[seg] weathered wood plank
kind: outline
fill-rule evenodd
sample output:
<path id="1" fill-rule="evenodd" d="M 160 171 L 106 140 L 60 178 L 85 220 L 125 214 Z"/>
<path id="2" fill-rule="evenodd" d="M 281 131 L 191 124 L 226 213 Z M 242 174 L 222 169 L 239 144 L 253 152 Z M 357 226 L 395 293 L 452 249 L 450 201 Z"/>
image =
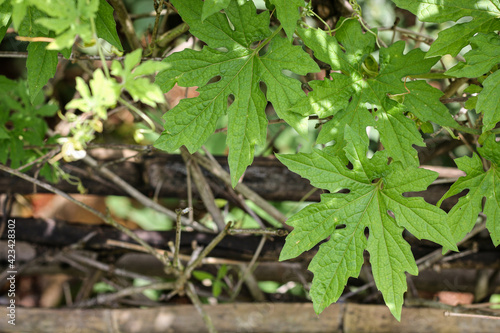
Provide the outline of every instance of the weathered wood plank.
<path id="1" fill-rule="evenodd" d="M 424 308 L 403 308 L 401 323 L 396 321 L 385 305 L 335 304 L 327 308 L 321 315 L 316 316 L 311 303 L 237 303 L 203 307 L 210 316 L 219 332 L 353 332 L 361 333 L 366 332 L 435 332 L 466 333 L 497 332 L 500 324 L 499 320 L 483 318 L 459 317 L 445 316 L 444 310 Z M 7 323 L 7 309 L 3 306 L 0 315 L 4 319 L 0 321 L 0 332 L 35 332 L 44 333 L 77 332 L 85 333 L 110 332 L 131 333 L 148 332 L 152 333 L 161 332 L 206 332 L 206 326 L 192 305 L 177 305 L 165 307 L 145 309 L 33 309 L 16 308 L 16 326 Z"/>

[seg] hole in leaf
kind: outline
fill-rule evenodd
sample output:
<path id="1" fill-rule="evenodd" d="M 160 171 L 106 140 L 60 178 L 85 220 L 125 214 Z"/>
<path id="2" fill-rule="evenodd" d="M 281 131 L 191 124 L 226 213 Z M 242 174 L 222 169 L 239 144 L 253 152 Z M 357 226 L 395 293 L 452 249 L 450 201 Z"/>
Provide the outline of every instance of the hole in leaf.
<path id="1" fill-rule="evenodd" d="M 313 90 L 307 82 L 303 82 L 301 85 L 301 89 L 305 91 L 306 93 L 307 94 Z"/>
<path id="2" fill-rule="evenodd" d="M 286 69 L 284 69 L 280 72 L 282 72 L 282 74 L 288 77 L 291 77 L 292 78 L 297 76 L 291 71 Z"/>
<path id="3" fill-rule="evenodd" d="M 366 129 L 367 136 L 369 137 L 369 144 L 368 149 L 366 154 L 367 158 L 372 158 L 372 157 L 378 149 L 379 147 L 379 143 L 380 135 L 378 131 L 375 127 L 371 126 L 367 126 Z"/>
<path id="4" fill-rule="evenodd" d="M 394 213 L 390 210 L 387 210 L 387 213 L 390 217 L 395 218 L 395 217 Z"/>
<path id="5" fill-rule="evenodd" d="M 219 48 L 214 48 L 218 51 L 223 52 L 225 53 L 229 51 L 229 49 L 225 47 L 217 47 Z"/>
<path id="6" fill-rule="evenodd" d="M 260 47 L 261 41 L 255 41 L 257 42 L 253 42 L 250 46 L 251 49 L 256 49 L 259 45 Z"/>
<path id="7" fill-rule="evenodd" d="M 457 203 L 460 198 L 468 194 L 469 193 L 469 189 L 465 189 L 459 193 L 447 198 L 441 203 L 440 208 L 446 211 L 449 211 Z M 433 200 L 432 199 L 422 195 L 423 191 L 419 192 L 407 192 L 403 193 L 404 198 L 405 197 L 421 197 L 423 196 L 425 201 L 433 205 L 437 204 L 437 198 Z"/>
<path id="8" fill-rule="evenodd" d="M 221 80 L 221 76 L 219 75 L 216 76 L 210 79 L 207 83 L 208 84 L 206 85 L 215 83 Z"/>
<path id="9" fill-rule="evenodd" d="M 235 100 L 235 96 L 232 94 L 231 93 L 228 97 L 228 103 L 227 107 L 229 108 L 234 101 Z"/>
<path id="10" fill-rule="evenodd" d="M 346 228 L 346 224 L 339 224 L 341 225 L 337 225 L 335 228 L 336 230 L 340 230 Z"/>
<path id="11" fill-rule="evenodd" d="M 226 17 L 228 23 L 230 28 L 231 28 L 232 31 L 235 31 L 235 28 L 231 21 L 225 12 L 223 12 Z"/>
<path id="12" fill-rule="evenodd" d="M 266 86 L 265 82 L 261 81 L 259 83 L 259 87 L 262 92 L 263 92 L 266 97 L 267 97 L 267 84 Z"/>

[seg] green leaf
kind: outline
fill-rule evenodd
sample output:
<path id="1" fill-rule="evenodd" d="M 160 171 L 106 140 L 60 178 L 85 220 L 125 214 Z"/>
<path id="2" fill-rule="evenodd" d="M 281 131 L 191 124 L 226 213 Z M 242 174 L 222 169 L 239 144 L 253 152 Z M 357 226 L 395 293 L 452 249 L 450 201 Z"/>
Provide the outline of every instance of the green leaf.
<path id="1" fill-rule="evenodd" d="M 15 168 L 32 161 L 41 156 L 39 152 L 46 153 L 43 149 L 37 152 L 24 148 L 24 145 L 32 145 L 41 147 L 46 143 L 54 143 L 48 142 L 46 137 L 47 125 L 45 121 L 42 117 L 54 115 L 58 108 L 54 105 L 47 104 L 41 105 L 31 103 L 26 81 L 12 81 L 0 75 L 0 110 L 4 110 L 0 114 L 0 143 L 3 147 L 0 150 L 0 160 L 3 164 L 9 159 L 12 167 Z M 38 100 L 43 103 L 43 98 Z"/>
<path id="2" fill-rule="evenodd" d="M 381 290 L 385 301 L 394 316 L 399 320 L 406 286 L 405 270 L 411 274 L 417 274 L 418 270 L 408 244 L 403 240 L 402 233 L 405 228 L 418 238 L 426 238 L 456 250 L 455 244 L 450 242 L 451 234 L 448 226 L 445 222 L 446 214 L 438 208 L 425 202 L 422 198 L 408 198 L 402 196 L 405 192 L 425 190 L 438 175 L 434 172 L 414 167 L 403 168 L 401 163 L 387 164 L 387 155 L 385 151 L 377 152 L 371 160 L 366 157 L 367 149 L 362 138 L 347 125 L 344 131 L 347 144 L 345 148 L 346 155 L 353 166 L 352 170 L 348 169 L 340 157 L 316 149 L 311 154 L 277 155 L 278 159 L 291 170 L 310 180 L 312 185 L 326 189 L 332 193 L 322 195 L 321 203 L 309 205 L 286 222 L 295 228 L 288 236 L 279 260 L 292 258 L 311 248 L 326 238 L 331 237 L 329 241 L 321 246 L 308 268 L 315 274 L 311 290 L 315 311 L 319 313 L 330 304 L 338 299 L 348 278 L 358 276 L 363 262 L 363 252 L 366 248 L 370 253 L 372 269 L 377 287 Z M 340 189 L 348 189 L 350 193 L 339 193 Z M 365 235 L 366 227 L 369 231 L 368 242 Z"/>
<path id="3" fill-rule="evenodd" d="M 440 23 L 448 21 L 455 21 L 464 16 L 498 16 L 500 9 L 496 0 L 477 0 L 473 1 L 465 0 L 392 0 L 398 7 L 406 9 L 418 16 L 421 21 L 428 22 L 435 22 Z"/>
<path id="4" fill-rule="evenodd" d="M 227 8 L 231 0 L 208 0 L 204 1 L 201 18 L 202 22 L 203 21 L 208 17 L 218 12 L 223 9 Z"/>
<path id="5" fill-rule="evenodd" d="M 305 134 L 307 130 L 307 118 L 290 109 L 303 94 L 300 82 L 282 72 L 286 70 L 302 75 L 320 70 L 314 62 L 299 46 L 293 46 L 285 39 L 278 36 L 279 30 L 272 33 L 269 29 L 269 11 L 257 15 L 255 5 L 250 1 L 240 6 L 233 0 L 225 10 L 225 14 L 215 13 L 202 22 L 201 17 L 203 2 L 196 0 L 181 1 L 177 0 L 172 2 L 191 29 L 191 33 L 208 44 L 200 52 L 188 49 L 165 58 L 164 63 L 168 65 L 168 69 L 158 74 L 156 80 L 165 93 L 177 83 L 181 86 L 197 86 L 200 95 L 195 98 L 182 100 L 177 106 L 165 114 L 165 131 L 154 145 L 160 149 L 172 151 L 184 144 L 191 152 L 196 151 L 214 131 L 218 119 L 228 112 L 228 130 L 227 143 L 229 147 L 229 164 L 231 171 L 232 186 L 235 186 L 246 168 L 253 160 L 255 144 L 265 144 L 267 121 L 265 110 L 267 100 L 271 102 L 279 117 L 285 120 L 301 134 Z M 261 81 L 266 84 L 267 91 L 265 96 L 260 87 Z M 228 107 L 229 99 L 233 103 Z"/>
<path id="6" fill-rule="evenodd" d="M 194 270 L 192 273 L 193 277 L 200 281 L 207 279 L 212 281 L 215 280 L 215 277 L 211 274 L 207 272 L 198 270 Z"/>
<path id="7" fill-rule="evenodd" d="M 28 85 L 30 92 L 30 100 L 33 102 L 38 94 L 47 83 L 49 79 L 53 77 L 56 71 L 58 60 L 58 55 L 57 51 L 46 50 L 47 43 L 37 42 L 33 42 L 28 45 L 28 57 L 26 65 L 28 77 Z"/>
<path id="8" fill-rule="evenodd" d="M 475 1 L 465 0 L 393 0 L 398 7 L 408 10 L 417 16 L 422 22 L 433 22 L 440 23 L 448 21 L 456 21 L 463 17 L 472 17 L 473 19 L 468 22 L 457 24 L 440 32 L 427 53 L 427 57 L 441 56 L 447 54 L 455 56 L 469 43 L 469 39 L 477 33 L 485 33 L 500 29 L 500 7 L 496 0 L 479 0 Z"/>
<path id="9" fill-rule="evenodd" d="M 418 49 L 403 54 L 405 43 L 401 41 L 380 50 L 380 67 L 371 55 L 375 46 L 375 37 L 371 34 L 362 32 L 360 24 L 357 20 L 346 20 L 339 23 L 335 37 L 331 37 L 325 31 L 298 28 L 297 33 L 313 51 L 316 58 L 329 64 L 333 70 L 342 72 L 333 74 L 320 83 L 312 80 L 309 84 L 314 90 L 299 101 L 294 107 L 295 111 L 305 115 L 316 114 L 322 119 L 333 115 L 333 119 L 324 124 L 317 139 L 318 143 L 325 143 L 335 140 L 335 150 L 341 151 L 345 144 L 343 132 L 346 124 L 350 125 L 357 134 L 363 138 L 364 145 L 369 143 L 366 133 L 366 126 L 374 126 L 380 133 L 382 142 L 390 157 L 402 162 L 404 166 L 418 166 L 417 151 L 409 147 L 413 145 L 424 146 L 423 140 L 415 124 L 403 115 L 404 107 L 391 99 L 395 96 L 404 96 L 409 108 L 423 106 L 417 89 L 414 95 L 406 90 L 403 80 L 406 76 L 428 72 L 438 58 L 424 59 L 425 53 Z M 433 104 L 436 117 L 429 111 L 423 109 L 420 113 L 431 119 L 440 120 L 446 119 L 448 125 L 452 120 L 445 110 Z M 414 88 L 426 89 L 421 82 L 415 84 Z M 340 48 L 339 42 L 344 46 L 345 52 Z"/>
<path id="10" fill-rule="evenodd" d="M 49 117 L 54 116 L 57 112 L 59 108 L 58 107 L 56 104 L 43 104 L 43 105 L 39 107 L 36 111 L 36 114 L 43 117 Z"/>
<path id="11" fill-rule="evenodd" d="M 454 160 L 457 166 L 467 174 L 465 177 L 460 177 L 443 196 L 438 205 L 445 199 L 468 189 L 470 190 L 465 196 L 460 198 L 458 202 L 448 214 L 447 221 L 450 226 L 453 236 L 453 240 L 457 242 L 463 239 L 467 233 L 471 231 L 475 224 L 479 214 L 482 210 L 487 218 L 486 226 L 488 229 L 493 242 L 497 247 L 500 243 L 500 143 L 495 141 L 495 135 L 490 135 L 485 141 L 483 147 L 478 148 L 479 153 L 485 158 L 491 161 L 491 166 L 488 171 L 484 171 L 482 162 L 479 156 L 474 153 L 472 157 L 465 156 Z M 483 198 L 486 199 L 483 210 Z"/>
<path id="12" fill-rule="evenodd" d="M 155 84 L 151 83 L 149 79 L 141 76 L 153 74 L 168 67 L 167 65 L 161 62 L 157 62 L 152 60 L 147 61 L 137 66 L 140 63 L 143 50 L 139 49 L 125 56 L 123 68 L 119 61 L 114 60 L 111 67 L 111 73 L 122 78 L 121 88 L 127 90 L 135 101 L 140 101 L 155 108 L 158 103 L 164 103 L 164 96 L 159 86 Z"/>
<path id="13" fill-rule="evenodd" d="M 103 119 L 107 119 L 107 109 L 116 105 L 118 97 L 117 83 L 112 80 L 107 79 L 104 75 L 101 69 L 97 69 L 93 74 L 93 78 L 90 82 L 90 89 L 82 78 L 78 77 L 76 79 L 76 87 L 82 98 L 72 100 L 66 105 L 66 109 L 76 108 L 84 112 L 93 112 Z"/>
<path id="14" fill-rule="evenodd" d="M 95 20 L 97 36 L 107 41 L 121 51 L 124 51 L 122 46 L 116 30 L 116 22 L 113 15 L 113 8 L 104 0 L 100 0 L 98 9 Z"/>
<path id="15" fill-rule="evenodd" d="M 416 150 L 410 148 L 412 145 L 425 146 L 422 138 L 414 122 L 405 116 L 402 112 L 404 108 L 399 104 L 393 101 L 383 101 L 379 110 L 375 112 L 376 120 L 375 128 L 380 132 L 380 141 L 388 152 L 389 156 L 395 160 L 403 163 L 403 166 L 418 166 L 419 162 Z"/>
<path id="16" fill-rule="evenodd" d="M 349 74 L 351 65 L 349 64 L 353 62 L 352 56 L 349 52 L 344 53 L 341 48 L 336 38 L 319 29 L 307 29 L 299 27 L 297 29 L 297 33 L 307 46 L 313 50 L 314 50 L 314 56 L 318 59 L 331 65 L 333 69 L 342 71 L 345 74 Z M 355 36 L 367 42 L 360 46 L 359 52 L 364 53 L 373 51 L 373 49 L 366 49 L 369 45 L 373 45 L 374 41 L 370 34 L 358 36 Z M 347 34 L 342 34 L 342 30 L 337 32 L 342 36 Z M 348 41 L 345 38 L 342 40 Z"/>
<path id="17" fill-rule="evenodd" d="M 333 115 L 339 110 L 345 109 L 349 104 L 349 99 L 354 92 L 353 83 L 349 76 L 336 73 L 332 73 L 330 79 L 320 81 L 316 80 L 310 82 L 309 85 L 313 90 L 308 94 L 308 98 L 304 98 L 294 105 L 294 110 L 299 113 L 305 115 L 317 114 L 321 118 L 325 118 Z"/>
<path id="18" fill-rule="evenodd" d="M 482 17 L 472 20 L 474 21 L 457 24 L 438 33 L 438 38 L 433 43 L 427 54 L 427 57 L 439 56 L 448 54 L 455 56 L 461 51 L 463 47 L 467 46 L 471 37 L 478 33 L 485 33 L 500 29 L 500 20 L 492 17 Z"/>
<path id="19" fill-rule="evenodd" d="M 500 96 L 500 71 L 497 71 L 489 76 L 483 83 L 483 89 L 478 96 L 476 107 L 477 112 L 481 112 L 484 114 L 483 123 L 483 127 L 482 131 L 484 132 L 488 130 L 493 129 L 500 120 L 500 104 L 498 101 L 498 96 Z"/>
<path id="20" fill-rule="evenodd" d="M 11 18 L 12 17 L 12 13 L 8 5 L 8 3 L 4 3 L 0 5 L 0 42 L 2 41 L 12 21 Z"/>
<path id="21" fill-rule="evenodd" d="M 472 49 L 464 55 L 466 62 L 461 62 L 446 72 L 447 75 L 462 77 L 474 78 L 482 75 L 488 72 L 492 67 L 500 62 L 500 39 L 498 35 L 494 33 L 485 34 L 479 33 L 470 39 Z"/>
<path id="22" fill-rule="evenodd" d="M 11 1 L 12 9 L 12 21 L 15 29 L 18 30 L 26 14 L 27 9 L 29 0 L 19 0 L 17 1 Z"/>
<path id="23" fill-rule="evenodd" d="M 29 6 L 27 10 L 26 14 L 19 27 L 18 33 L 23 36 L 33 37 L 44 36 L 49 36 L 49 29 L 46 28 L 37 23 L 37 20 L 44 17 L 48 17 L 45 13 L 33 6 Z"/>
<path id="24" fill-rule="evenodd" d="M 90 43 L 94 37 L 90 25 L 90 18 L 95 19 L 97 11 L 99 7 L 99 0 L 77 0 L 76 2 L 63 0 L 39 0 L 32 3 L 40 10 L 44 12 L 51 17 L 43 17 L 36 20 L 36 23 L 55 32 L 57 36 L 54 41 L 49 44 L 47 48 L 51 50 L 61 50 L 67 48 L 71 48 L 77 35 L 82 39 L 83 43 Z"/>
<path id="25" fill-rule="evenodd" d="M 431 121 L 443 126 L 457 127 L 457 124 L 449 112 L 447 107 L 441 103 L 440 98 L 443 96 L 443 92 L 435 88 L 423 81 L 414 81 L 406 83 L 406 86 L 411 93 L 404 95 L 404 104 L 408 109 L 411 112 L 421 120 L 424 121 Z"/>
<path id="26" fill-rule="evenodd" d="M 168 67 L 165 63 L 149 60 L 137 66 L 137 67 L 133 73 L 133 76 L 136 77 L 147 75 L 150 75 L 160 71 L 163 70 Z"/>
<path id="27" fill-rule="evenodd" d="M 286 33 L 289 40 L 293 39 L 293 36 L 297 23 L 301 16 L 299 8 L 305 6 L 304 0 L 269 0 L 276 8 L 277 16 L 281 23 Z"/>

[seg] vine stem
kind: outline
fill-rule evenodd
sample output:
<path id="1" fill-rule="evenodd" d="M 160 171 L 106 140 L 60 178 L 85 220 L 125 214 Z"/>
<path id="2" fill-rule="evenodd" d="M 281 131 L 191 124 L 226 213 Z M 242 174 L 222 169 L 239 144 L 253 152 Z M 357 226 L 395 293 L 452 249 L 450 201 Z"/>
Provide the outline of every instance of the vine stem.
<path id="1" fill-rule="evenodd" d="M 377 29 L 380 31 L 390 31 L 394 30 L 404 34 L 413 35 L 423 38 L 430 42 L 434 41 L 435 40 L 431 37 L 422 33 L 413 31 L 411 30 L 395 26 L 390 26 L 392 27 L 381 27 Z"/>
<path id="2" fill-rule="evenodd" d="M 254 53 L 257 53 L 266 45 L 283 29 L 282 25 L 280 25 L 271 35 L 270 37 L 269 37 L 261 44 L 255 49 Z"/>
<path id="3" fill-rule="evenodd" d="M 98 52 L 106 78 L 109 80 L 111 78 L 110 76 L 109 69 L 107 65 L 106 61 L 102 48 L 102 46 L 97 35 L 96 29 L 96 25 L 93 17 L 91 15 L 90 19 L 90 23 L 91 27 L 92 35 L 95 40 L 97 47 Z M 89 1 L 87 0 L 87 4 L 89 4 Z"/>
<path id="4" fill-rule="evenodd" d="M 149 126 L 154 133 L 156 131 L 156 127 L 149 117 L 142 111 L 136 107 L 134 105 L 123 98 L 122 97 L 118 97 L 118 101 L 128 108 L 133 111 L 141 117 Z"/>
<path id="5" fill-rule="evenodd" d="M 120 23 L 123 31 L 132 50 L 135 50 L 142 47 L 138 39 L 135 31 L 133 25 L 132 21 L 122 0 L 111 0 L 109 1 L 115 10 L 115 12 Z"/>
<path id="6" fill-rule="evenodd" d="M 156 48 L 156 40 L 158 33 L 159 25 L 159 21 L 161 14 L 164 1 L 165 0 L 155 0 L 154 3 L 156 15 L 155 16 L 155 21 L 152 34 L 151 41 L 148 52 L 149 52 L 153 54 Z"/>

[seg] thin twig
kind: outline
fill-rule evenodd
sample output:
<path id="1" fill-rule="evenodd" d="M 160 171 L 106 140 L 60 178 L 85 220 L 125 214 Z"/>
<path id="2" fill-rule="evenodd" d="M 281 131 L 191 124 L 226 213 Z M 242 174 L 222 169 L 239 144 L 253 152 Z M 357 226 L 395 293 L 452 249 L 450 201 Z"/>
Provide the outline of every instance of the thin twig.
<path id="1" fill-rule="evenodd" d="M 211 333 L 215 333 L 217 332 L 211 318 L 206 312 L 203 308 L 203 306 L 197 295 L 195 290 L 193 284 L 189 283 L 187 285 L 186 292 L 196 309 L 202 317 L 209 332 Z"/>
<path id="2" fill-rule="evenodd" d="M 422 271 L 430 267 L 435 263 L 442 259 L 446 254 L 442 254 L 442 249 L 438 249 L 421 258 L 416 261 L 419 271 Z M 462 240 L 457 243 L 457 247 L 458 246 L 464 243 L 485 229 L 486 225 L 486 222 L 482 222 L 482 223 L 478 225 L 468 234 Z"/>
<path id="3" fill-rule="evenodd" d="M 109 166 L 119 164 L 127 161 L 133 159 L 137 159 L 141 156 L 145 154 L 147 154 L 151 152 L 151 150 L 140 150 L 142 151 L 138 151 L 136 154 L 128 156 L 125 156 L 118 159 L 107 162 L 102 163 L 101 166 L 101 167 L 105 167 L 107 168 Z"/>
<path id="4" fill-rule="evenodd" d="M 164 0 L 155 0 L 154 3 L 156 13 L 155 18 L 155 22 L 153 28 L 151 39 L 151 42 L 149 46 L 149 53 L 150 51 L 152 55 L 156 48 L 156 40 L 158 32 L 160 20 L 160 17 L 162 13 L 163 6 Z"/>
<path id="5" fill-rule="evenodd" d="M 468 100 L 471 96 L 469 94 L 468 96 L 460 97 L 448 98 L 440 99 L 441 103 L 445 104 L 449 103 L 458 102 L 464 102 Z"/>
<path id="6" fill-rule="evenodd" d="M 15 170 L 9 167 L 0 164 L 0 169 L 8 173 L 28 181 L 49 191 L 59 195 L 68 200 L 90 212 L 101 219 L 106 223 L 116 228 L 127 235 L 140 244 L 159 260 L 163 263 L 166 264 L 165 258 L 160 256 L 156 252 L 149 244 L 144 241 L 134 233 L 124 226 L 118 223 L 112 218 L 103 214 L 95 209 L 78 200 L 77 200 L 66 193 L 58 189 L 47 183 L 41 181 L 30 176 Z"/>
<path id="7" fill-rule="evenodd" d="M 72 307 L 92 307 L 99 304 L 105 304 L 118 299 L 129 296 L 141 293 L 147 290 L 162 290 L 173 289 L 176 285 L 172 282 L 159 282 L 141 286 L 135 286 L 122 289 L 116 293 L 104 294 L 99 294 L 97 297 L 76 303 Z"/>
<path id="8" fill-rule="evenodd" d="M 199 194 L 204 204 L 211 216 L 217 227 L 218 231 L 222 230 L 225 226 L 224 219 L 219 209 L 215 203 L 215 198 L 212 191 L 199 166 L 196 161 L 192 160 L 192 156 L 184 145 L 180 149 L 182 157 L 186 165 L 186 168 L 189 168 L 192 178 L 195 184 Z"/>
<path id="9" fill-rule="evenodd" d="M 249 274 L 253 271 L 254 267 L 255 264 L 262 250 L 266 240 L 266 235 L 263 235 L 259 244 L 250 262 L 247 266 L 237 284 L 235 287 L 231 296 L 231 301 L 234 301 L 235 299 L 238 295 L 241 289 L 243 283 L 246 279 Z"/>
<path id="10" fill-rule="evenodd" d="M 176 283 L 179 286 L 183 286 L 186 282 L 191 276 L 192 271 L 200 264 L 201 264 L 203 259 L 209 254 L 222 239 L 227 235 L 228 231 L 232 224 L 229 222 L 226 226 L 205 248 L 200 254 L 198 258 L 191 263 L 191 264 L 187 266 L 183 273 Z"/>
<path id="11" fill-rule="evenodd" d="M 423 38 L 426 41 L 430 43 L 431 43 L 435 40 L 434 39 L 427 35 L 422 33 L 403 28 L 395 26 L 390 26 L 392 27 L 381 27 L 377 28 L 379 32 L 380 31 L 388 31 L 393 30 L 397 31 L 401 33 L 418 36 Z"/>
<path id="12" fill-rule="evenodd" d="M 141 252 L 148 253 L 144 248 L 139 245 L 131 243 L 109 239 L 106 241 L 106 245 L 114 246 L 131 250 Z M 201 264 L 219 264 L 238 265 L 242 263 L 242 261 L 235 260 L 222 258 L 210 257 L 206 257 L 202 259 Z M 196 254 L 197 250 L 195 249 L 192 256 L 187 255 L 179 254 L 179 258 L 180 260 L 188 263 L 188 267 L 192 260 L 194 261 L 198 256 Z M 173 254 L 172 252 L 159 249 L 155 250 L 162 255 L 167 255 L 169 259 L 173 259 Z M 195 256 L 196 258 L 192 257 Z"/>
<path id="13" fill-rule="evenodd" d="M 179 209 L 176 210 L 177 217 L 176 220 L 176 226 L 175 247 L 174 252 L 173 265 L 172 263 L 174 269 L 180 269 L 181 265 L 179 261 L 180 244 L 181 236 L 181 216 L 191 210 L 190 208 L 186 208 L 185 210 Z"/>
<path id="14" fill-rule="evenodd" d="M 190 223 L 193 223 L 194 219 L 193 199 L 192 190 L 192 179 L 189 164 L 193 162 L 192 161 L 191 158 L 186 164 L 186 170 L 187 194 L 188 208 L 190 208 L 190 210 L 188 214 L 188 216 Z"/>
<path id="15" fill-rule="evenodd" d="M 38 263 L 44 262 L 53 257 L 53 253 L 51 251 L 47 251 L 42 254 L 32 259 L 17 267 L 18 274 L 21 274 L 25 269 L 34 267 Z M 84 242 L 85 243 L 97 233 L 95 232 L 91 232 L 86 235 L 81 239 L 74 243 L 70 245 L 65 247 L 59 251 L 59 254 L 64 253 L 68 251 L 83 247 Z M 0 274 L 0 280 L 3 281 L 7 277 L 9 269 L 7 269 Z"/>
<path id="16" fill-rule="evenodd" d="M 264 235 L 273 236 L 284 237 L 288 235 L 288 230 L 282 229 L 230 229 L 228 232 L 229 235 Z"/>
<path id="17" fill-rule="evenodd" d="M 161 205 L 152 200 L 140 192 L 110 170 L 104 167 L 99 167 L 98 162 L 88 155 L 86 155 L 82 160 L 90 166 L 94 168 L 126 192 L 132 197 L 138 201 L 146 207 L 154 209 L 163 214 L 174 220 L 178 217 L 176 213 Z M 189 222 L 185 217 L 181 220 L 184 224 L 190 226 L 199 231 L 206 231 L 210 232 L 211 230 L 196 222 L 189 224 Z"/>
<path id="18" fill-rule="evenodd" d="M 130 278 L 135 279 L 143 279 L 149 281 L 156 282 L 157 280 L 148 276 L 126 270 L 125 269 L 115 268 L 109 265 L 92 259 L 86 256 L 73 252 L 65 254 L 65 256 L 76 261 L 86 265 L 100 270 L 106 272 L 111 272 L 116 275 Z"/>
<path id="19" fill-rule="evenodd" d="M 283 224 L 286 229 L 292 229 L 287 225 L 285 223 L 287 217 L 243 183 L 238 183 L 234 189 L 237 192 L 243 195 L 245 198 L 250 200 L 269 214 L 279 222 Z M 199 164 L 225 183 L 229 186 L 231 186 L 231 179 L 229 173 L 222 168 L 219 164 L 214 162 L 198 153 L 191 155 Z"/>
<path id="20" fill-rule="evenodd" d="M 34 160 L 15 169 L 17 171 L 21 171 L 33 165 L 45 160 L 48 160 L 57 154 L 61 149 L 61 147 L 60 146 L 51 150 L 47 153 L 39 157 Z"/>

